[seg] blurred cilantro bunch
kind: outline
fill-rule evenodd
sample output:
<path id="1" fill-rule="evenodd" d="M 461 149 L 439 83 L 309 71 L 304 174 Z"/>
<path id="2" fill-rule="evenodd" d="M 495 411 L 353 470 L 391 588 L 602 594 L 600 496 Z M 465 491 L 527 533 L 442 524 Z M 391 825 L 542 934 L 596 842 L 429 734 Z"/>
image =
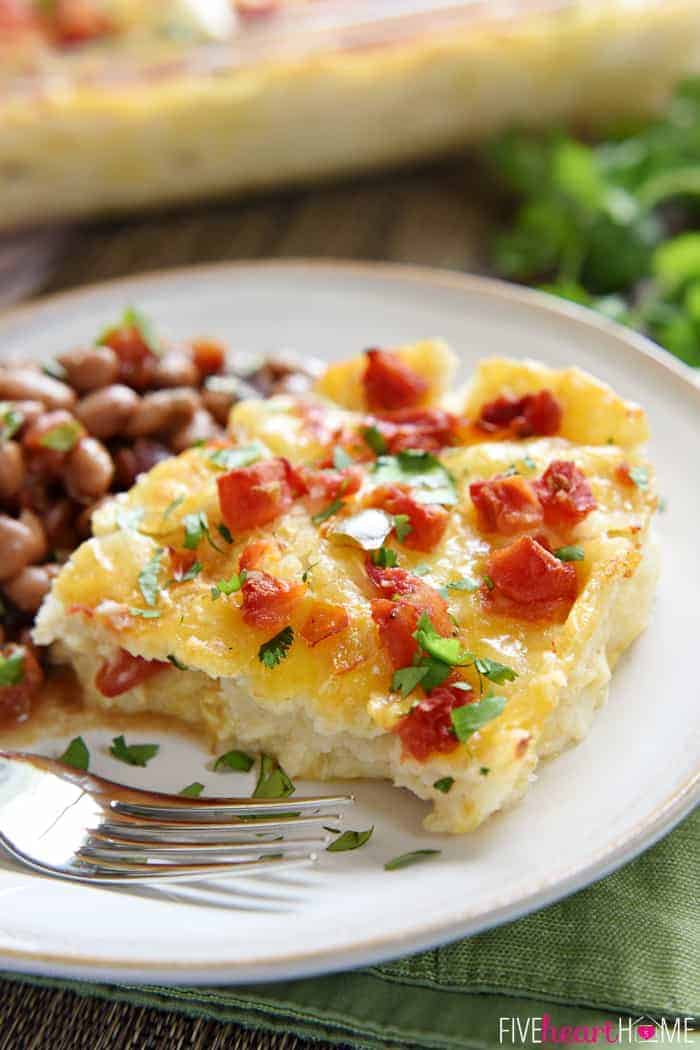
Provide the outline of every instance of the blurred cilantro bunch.
<path id="1" fill-rule="evenodd" d="M 644 331 L 686 363 L 700 367 L 700 77 L 680 84 L 664 118 L 590 144 L 559 131 L 541 135 L 513 130 L 494 141 L 487 150 L 487 160 L 505 186 L 516 196 L 517 208 L 511 227 L 497 234 L 493 244 L 493 265 L 502 276 L 528 283 L 599 310 L 614 319 Z"/>

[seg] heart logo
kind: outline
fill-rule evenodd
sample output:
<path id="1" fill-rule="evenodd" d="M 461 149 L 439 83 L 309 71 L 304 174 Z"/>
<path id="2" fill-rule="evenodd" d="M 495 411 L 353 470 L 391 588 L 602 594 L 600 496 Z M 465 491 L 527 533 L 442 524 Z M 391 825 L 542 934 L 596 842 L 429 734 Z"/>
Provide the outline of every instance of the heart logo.
<path id="1" fill-rule="evenodd" d="M 656 1029 L 653 1024 L 639 1025 L 636 1032 L 642 1040 L 650 1040 L 655 1034 Z"/>

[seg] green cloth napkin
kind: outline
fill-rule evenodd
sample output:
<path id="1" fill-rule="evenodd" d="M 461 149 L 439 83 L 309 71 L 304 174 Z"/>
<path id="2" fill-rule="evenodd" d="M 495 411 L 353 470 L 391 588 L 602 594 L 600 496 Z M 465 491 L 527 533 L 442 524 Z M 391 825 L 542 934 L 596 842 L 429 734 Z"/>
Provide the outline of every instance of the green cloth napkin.
<path id="1" fill-rule="evenodd" d="M 699 907 L 700 809 L 661 842 L 623 869 L 560 903 L 495 930 L 403 960 L 357 972 L 282 983 L 231 988 L 145 988 L 52 981 L 29 977 L 16 979 L 70 988 L 79 993 L 158 1007 L 373 1050 L 390 1047 L 461 1048 L 483 1050 L 504 1046 L 531 1047 L 541 1045 L 543 1039 L 531 1020 L 548 1014 L 552 1026 L 603 1026 L 609 1021 L 622 1044 L 635 1042 L 633 1018 L 665 1020 L 655 1042 L 684 1045 L 697 1040 L 689 1031 L 700 1015 L 700 911 Z M 607 1046 L 601 1032 L 595 1045 Z M 688 1019 L 673 1030 L 676 1018 Z"/>

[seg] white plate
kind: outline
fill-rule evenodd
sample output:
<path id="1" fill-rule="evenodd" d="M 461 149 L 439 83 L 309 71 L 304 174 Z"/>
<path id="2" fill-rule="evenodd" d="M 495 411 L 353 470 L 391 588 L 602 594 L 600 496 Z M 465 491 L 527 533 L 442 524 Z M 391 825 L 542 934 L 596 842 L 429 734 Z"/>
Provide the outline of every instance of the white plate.
<path id="1" fill-rule="evenodd" d="M 641 338 L 560 301 L 501 284 L 436 272 L 378 266 L 297 263 L 206 267 L 111 283 L 37 303 L 11 314 L 0 327 L 0 351 L 46 356 L 88 340 L 128 304 L 139 304 L 168 335 L 207 333 L 226 338 L 234 348 L 264 351 L 287 346 L 331 359 L 350 355 L 372 344 L 390 344 L 435 335 L 447 338 L 468 368 L 483 354 L 529 355 L 556 366 L 579 364 L 646 406 L 653 430 L 652 454 L 669 508 L 660 518 L 664 555 L 662 582 L 651 626 L 616 669 L 609 700 L 582 745 L 543 765 L 525 801 L 468 837 L 427 836 L 419 830 L 424 806 L 406 793 L 381 784 L 356 784 L 358 803 L 349 827 L 376 827 L 370 844 L 355 853 L 323 854 L 317 869 L 249 882 L 231 880 L 218 891 L 110 891 L 48 880 L 0 862 L 0 969 L 136 982 L 221 983 L 260 981 L 327 972 L 400 956 L 482 930 L 543 906 L 605 875 L 651 844 L 687 813 L 697 799 L 700 716 L 696 683 L 700 578 L 697 531 L 700 514 L 697 461 L 700 444 L 700 392 L 682 367 Z M 160 737 L 161 755 L 144 771 L 132 771 L 110 759 L 104 748 L 109 732 L 90 733 L 95 772 L 175 791 L 195 779 L 220 792 L 222 780 L 204 769 L 211 756 L 179 736 Z M 383 871 L 383 861 L 419 846 L 441 848 L 439 858 L 396 872 Z M 234 773 L 225 781 L 232 794 L 248 787 L 248 779 Z M 57 755 L 63 741 L 46 741 L 43 750 Z"/>

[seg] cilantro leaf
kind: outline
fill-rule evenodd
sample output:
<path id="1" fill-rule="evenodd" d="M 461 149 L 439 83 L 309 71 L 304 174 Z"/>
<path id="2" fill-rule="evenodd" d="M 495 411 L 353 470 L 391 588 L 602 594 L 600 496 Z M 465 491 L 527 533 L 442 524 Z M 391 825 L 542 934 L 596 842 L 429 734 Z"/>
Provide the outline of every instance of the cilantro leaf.
<path id="1" fill-rule="evenodd" d="M 385 439 L 375 424 L 365 428 L 362 432 L 363 439 L 369 448 L 378 455 L 383 454 L 387 452 L 387 444 Z"/>
<path id="2" fill-rule="evenodd" d="M 553 551 L 554 556 L 560 560 L 565 562 L 580 561 L 584 559 L 584 550 L 578 546 L 563 546 Z"/>
<path id="3" fill-rule="evenodd" d="M 453 477 L 442 464 L 438 458 L 429 452 L 411 449 L 400 451 L 397 455 L 381 455 L 377 458 L 372 475 L 377 484 L 398 483 L 409 485 L 413 491 L 414 498 L 419 502 L 453 505 L 459 501 Z"/>
<path id="4" fill-rule="evenodd" d="M 181 496 L 174 498 L 168 505 L 163 512 L 162 517 L 162 521 L 165 522 L 182 504 L 185 500 L 185 496 L 181 494 Z"/>
<path id="5" fill-rule="evenodd" d="M 140 767 L 145 767 L 151 759 L 157 755 L 161 747 L 156 744 L 141 744 L 127 745 L 124 736 L 121 735 L 113 739 L 110 751 L 113 757 L 130 765 Z"/>
<path id="6" fill-rule="evenodd" d="M 184 539 L 183 544 L 186 549 L 195 550 L 203 539 L 206 539 L 212 548 L 218 552 L 223 553 L 222 549 L 215 544 L 210 533 L 207 515 L 205 511 L 199 511 L 187 515 L 182 519 L 182 523 L 184 530 Z"/>
<path id="7" fill-rule="evenodd" d="M 396 670 L 393 675 L 391 686 L 392 690 L 399 692 L 405 697 L 409 695 L 412 691 L 423 679 L 427 675 L 428 668 L 420 666 L 409 666 Z"/>
<path id="8" fill-rule="evenodd" d="M 145 602 L 149 606 L 156 606 L 160 590 L 158 582 L 158 578 L 161 568 L 161 562 L 164 551 L 160 546 L 155 551 L 152 556 L 139 573 L 138 578 L 138 585 Z"/>
<path id="9" fill-rule="evenodd" d="M 319 512 L 313 515 L 311 519 L 315 524 L 319 524 L 325 521 L 336 513 L 346 505 L 342 499 L 335 499 Z"/>
<path id="10" fill-rule="evenodd" d="M 182 663 L 173 653 L 168 654 L 167 658 L 170 663 L 179 670 L 184 671 L 189 669 L 186 664 Z"/>
<path id="11" fill-rule="evenodd" d="M 383 546 L 371 553 L 371 562 L 375 565 L 387 568 L 397 567 L 398 561 L 397 551 Z"/>
<path id="12" fill-rule="evenodd" d="M 182 789 L 179 793 L 180 796 L 188 798 L 199 798 L 204 790 L 204 785 L 199 782 L 193 782 Z"/>
<path id="13" fill-rule="evenodd" d="M 233 544 L 234 539 L 230 530 L 228 526 L 225 523 L 221 522 L 217 524 L 217 530 L 224 540 L 229 544 Z"/>
<path id="14" fill-rule="evenodd" d="M 387 871 L 394 871 L 414 864 L 433 856 L 439 855 L 442 850 L 432 849 L 419 849 L 396 857 L 385 863 L 384 868 Z"/>
<path id="15" fill-rule="evenodd" d="M 217 772 L 227 771 L 248 772 L 254 764 L 254 759 L 249 755 L 239 750 L 231 750 L 220 756 L 215 762 L 214 769 Z"/>
<path id="16" fill-rule="evenodd" d="M 221 580 L 216 584 L 211 587 L 211 594 L 212 600 L 216 600 L 222 595 L 230 595 L 239 591 L 245 582 L 247 575 L 246 569 L 238 573 L 234 573 L 229 580 Z"/>
<path id="17" fill-rule="evenodd" d="M 445 586 L 445 590 L 450 590 L 472 592 L 478 590 L 479 586 L 478 582 L 467 576 L 452 581 L 448 581 Z"/>
<path id="18" fill-rule="evenodd" d="M 444 794 L 448 793 L 454 784 L 454 778 L 450 776 L 446 776 L 437 780 L 432 784 L 434 788 Z"/>
<path id="19" fill-rule="evenodd" d="M 0 686 L 11 686 L 19 684 L 24 680 L 25 672 L 25 654 L 23 649 L 20 650 L 7 657 L 0 654 Z"/>
<path id="20" fill-rule="evenodd" d="M 473 654 L 463 649 L 461 643 L 458 638 L 445 638 L 438 633 L 429 617 L 426 613 L 422 613 L 416 630 L 413 635 L 422 649 L 436 659 L 451 666 L 465 666 L 474 663 L 475 658 Z"/>
<path id="21" fill-rule="evenodd" d="M 59 452 L 69 452 L 76 446 L 84 431 L 80 423 L 76 420 L 67 420 L 52 427 L 40 436 L 39 443 L 42 447 Z"/>
<path id="22" fill-rule="evenodd" d="M 226 471 L 237 469 L 251 465 L 261 458 L 263 451 L 261 444 L 254 443 L 250 445 L 225 448 L 220 448 L 207 454 L 207 458 L 213 466 Z"/>
<path id="23" fill-rule="evenodd" d="M 333 465 L 336 470 L 341 471 L 352 465 L 353 461 L 352 457 L 340 446 L 336 446 L 333 448 L 332 459 Z"/>
<path id="24" fill-rule="evenodd" d="M 12 403 L 6 402 L 0 402 L 0 444 L 10 439 L 18 432 L 24 421 L 24 416 Z"/>
<path id="25" fill-rule="evenodd" d="M 122 328 L 132 327 L 136 329 L 144 343 L 153 354 L 160 354 L 160 342 L 156 335 L 151 321 L 137 307 L 130 306 L 125 309 L 119 322 L 104 329 L 96 339 L 96 345 L 104 345 L 109 339 L 113 335 Z"/>
<path id="26" fill-rule="evenodd" d="M 272 638 L 260 646 L 258 657 L 261 663 L 268 668 L 272 669 L 279 665 L 287 655 L 293 641 L 294 633 L 291 626 L 287 626 Z"/>
<path id="27" fill-rule="evenodd" d="M 129 507 L 117 506 L 115 516 L 117 527 L 122 530 L 138 530 L 143 521 L 145 514 L 144 508 L 138 507 Z"/>
<path id="28" fill-rule="evenodd" d="M 638 488 L 645 491 L 648 488 L 649 478 L 648 468 L 641 466 L 634 466 L 629 469 L 629 477 Z"/>
<path id="29" fill-rule="evenodd" d="M 141 609 L 137 607 L 129 607 L 129 613 L 133 616 L 145 619 L 153 619 L 160 618 L 162 614 L 160 610 L 154 609 Z"/>
<path id="30" fill-rule="evenodd" d="M 472 734 L 497 717 L 502 713 L 506 702 L 504 697 L 494 696 L 487 696 L 478 701 L 453 709 L 451 713 L 452 727 L 460 743 L 466 741 Z"/>
<path id="31" fill-rule="evenodd" d="M 354 850 L 361 847 L 371 838 L 374 829 L 374 825 L 365 831 L 347 830 L 325 848 L 327 852 L 340 852 Z"/>
<path id="32" fill-rule="evenodd" d="M 258 780 L 252 798 L 268 798 L 273 799 L 289 797 L 297 789 L 287 774 L 273 757 L 262 753 Z"/>
<path id="33" fill-rule="evenodd" d="M 82 737 L 79 736 L 73 739 L 69 744 L 59 761 L 77 770 L 86 771 L 89 769 L 90 757 L 89 751 Z"/>
<path id="34" fill-rule="evenodd" d="M 508 681 L 514 681 L 518 676 L 516 672 L 511 668 L 503 664 L 485 657 L 476 657 L 474 661 L 474 666 L 478 674 L 497 684 L 501 684 Z"/>
<path id="35" fill-rule="evenodd" d="M 401 542 L 413 531 L 409 516 L 405 514 L 393 515 L 393 520 L 394 530 L 398 541 Z"/>

